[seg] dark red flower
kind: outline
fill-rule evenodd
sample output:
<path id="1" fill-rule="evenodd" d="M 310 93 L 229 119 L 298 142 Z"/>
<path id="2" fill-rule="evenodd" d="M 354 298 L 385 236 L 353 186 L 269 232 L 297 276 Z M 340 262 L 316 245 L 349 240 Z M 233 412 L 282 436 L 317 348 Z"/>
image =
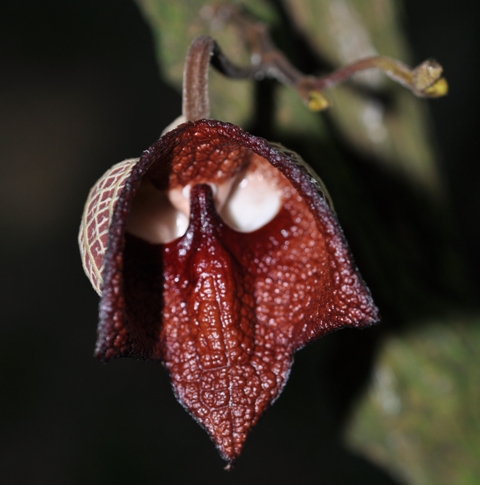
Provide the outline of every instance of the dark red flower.
<path id="1" fill-rule="evenodd" d="M 163 136 L 146 151 L 139 160 L 129 160 L 112 168 L 93 188 L 86 206 L 80 237 L 84 267 L 97 291 L 101 292 L 100 315 L 96 356 L 105 361 L 118 357 L 132 357 L 163 362 L 168 370 L 177 399 L 209 433 L 225 460 L 232 462 L 239 454 L 249 431 L 269 405 L 277 398 L 287 380 L 294 352 L 324 334 L 347 326 L 362 327 L 378 321 L 378 312 L 353 262 L 327 193 L 319 179 L 296 154 L 247 133 L 234 125 L 212 120 L 199 120 L 183 124 Z"/>

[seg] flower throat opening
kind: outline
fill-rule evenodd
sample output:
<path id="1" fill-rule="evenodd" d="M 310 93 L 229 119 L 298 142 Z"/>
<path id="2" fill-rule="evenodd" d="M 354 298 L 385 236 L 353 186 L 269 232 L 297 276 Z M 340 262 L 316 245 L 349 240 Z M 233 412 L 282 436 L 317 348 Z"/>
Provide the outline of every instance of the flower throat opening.
<path id="1" fill-rule="evenodd" d="M 279 182 L 280 173 L 263 158 L 254 154 L 249 164 L 239 170 L 232 176 L 215 181 L 197 178 L 190 183 L 165 190 L 159 190 L 148 178 L 144 179 L 133 201 L 131 212 L 127 222 L 127 232 L 152 244 L 167 243 L 183 236 L 187 230 L 190 218 L 190 195 L 192 187 L 203 182 L 211 186 L 216 210 L 223 221 L 233 229 L 239 232 L 252 232 L 264 226 L 276 216 L 282 205 L 282 191 Z"/>

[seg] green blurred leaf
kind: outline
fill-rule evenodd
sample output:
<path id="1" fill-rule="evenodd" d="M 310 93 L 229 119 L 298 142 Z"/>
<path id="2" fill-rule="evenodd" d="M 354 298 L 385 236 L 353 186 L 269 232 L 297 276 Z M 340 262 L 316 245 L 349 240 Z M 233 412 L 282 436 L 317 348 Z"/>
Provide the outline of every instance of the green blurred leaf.
<path id="1" fill-rule="evenodd" d="M 385 343 L 375 367 L 373 381 L 367 394 L 358 407 L 348 433 L 348 441 L 359 451 L 378 463 L 393 469 L 410 483 L 418 485 L 476 485 L 480 477 L 480 390 L 480 320 L 463 318 L 453 322 L 436 322 L 409 333 L 402 338 L 392 338 Z"/>

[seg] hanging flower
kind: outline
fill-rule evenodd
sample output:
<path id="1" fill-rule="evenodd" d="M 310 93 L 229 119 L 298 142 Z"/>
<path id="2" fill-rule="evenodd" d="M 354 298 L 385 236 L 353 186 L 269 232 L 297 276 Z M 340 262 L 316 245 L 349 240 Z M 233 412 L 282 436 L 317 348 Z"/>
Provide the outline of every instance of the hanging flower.
<path id="1" fill-rule="evenodd" d="M 113 167 L 93 186 L 85 207 L 79 238 L 84 269 L 101 298 L 96 356 L 104 362 L 121 356 L 164 362 L 178 400 L 208 432 L 225 460 L 232 463 L 240 452 L 249 431 L 286 384 L 295 351 L 326 333 L 346 327 L 364 327 L 378 322 L 378 312 L 350 254 L 326 189 L 320 180 L 297 154 L 254 136 L 229 123 L 208 119 L 207 71 L 210 60 L 225 73 L 240 73 L 223 57 L 212 39 L 202 36 L 191 44 L 184 77 L 184 122 L 170 130 L 141 155 L 141 159 L 127 160 Z"/>

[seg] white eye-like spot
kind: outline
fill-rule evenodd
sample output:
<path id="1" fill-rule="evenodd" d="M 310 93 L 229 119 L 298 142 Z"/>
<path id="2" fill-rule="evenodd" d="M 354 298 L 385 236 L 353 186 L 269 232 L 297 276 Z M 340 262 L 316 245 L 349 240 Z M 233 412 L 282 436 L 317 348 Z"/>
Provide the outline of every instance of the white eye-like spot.
<path id="1" fill-rule="evenodd" d="M 177 238 L 180 237 L 186 233 L 188 227 L 189 221 L 189 220 L 185 214 L 179 211 L 178 211 L 176 215 L 175 226 L 176 224 L 175 231 L 175 237 L 172 238 L 172 240 Z"/>
<path id="2" fill-rule="evenodd" d="M 265 177 L 264 173 L 257 171 L 252 171 L 245 174 L 233 185 L 228 198 L 225 202 L 220 213 L 221 217 L 232 227 L 241 232 L 251 232 L 263 226 L 272 220 L 280 210 L 282 199 L 280 189 L 272 182 Z"/>
<path id="3" fill-rule="evenodd" d="M 189 221 L 188 215 L 189 209 L 189 200 L 182 196 L 181 191 L 169 191 L 175 193 L 173 194 L 158 190 L 150 182 L 144 182 L 140 187 L 133 201 L 131 212 L 127 221 L 127 231 L 132 234 L 153 244 L 164 243 L 169 242 L 185 234 Z"/>
<path id="4" fill-rule="evenodd" d="M 188 218 L 190 211 L 190 201 L 189 203 L 191 189 L 190 185 L 184 186 L 186 187 L 176 188 L 171 190 L 166 193 L 169 200 L 174 208 L 178 211 L 182 213 Z"/>

